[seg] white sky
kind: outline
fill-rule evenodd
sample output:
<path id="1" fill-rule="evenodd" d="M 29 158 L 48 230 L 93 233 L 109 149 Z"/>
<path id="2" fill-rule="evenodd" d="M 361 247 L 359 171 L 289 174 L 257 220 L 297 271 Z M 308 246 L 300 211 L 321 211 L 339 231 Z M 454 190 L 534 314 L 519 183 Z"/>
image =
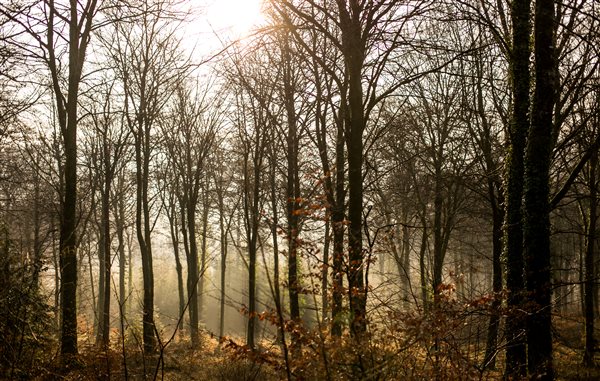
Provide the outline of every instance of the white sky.
<path id="1" fill-rule="evenodd" d="M 195 52 L 201 55 L 219 49 L 225 43 L 240 38 L 249 33 L 253 26 L 261 23 L 263 19 L 261 9 L 263 0 L 189 0 L 185 3 L 191 8 L 196 16 L 186 27 L 184 34 L 184 46 L 190 49 L 195 48 Z"/>

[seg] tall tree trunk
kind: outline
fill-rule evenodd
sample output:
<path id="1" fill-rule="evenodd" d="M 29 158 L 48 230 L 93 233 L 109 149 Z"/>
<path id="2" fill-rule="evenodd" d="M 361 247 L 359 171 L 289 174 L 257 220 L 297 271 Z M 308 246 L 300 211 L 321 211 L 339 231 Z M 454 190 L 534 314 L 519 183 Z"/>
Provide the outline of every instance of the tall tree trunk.
<path id="1" fill-rule="evenodd" d="M 215 178 L 215 183 L 219 213 L 220 248 L 220 300 L 219 323 L 219 338 L 223 339 L 224 335 L 225 315 L 225 299 L 227 256 L 227 252 L 228 240 L 227 235 L 229 230 L 225 223 L 225 216 L 224 187 L 222 183 L 222 178 Z"/>
<path id="2" fill-rule="evenodd" d="M 61 354 L 66 355 L 77 354 L 77 304 L 76 300 L 77 288 L 77 248 L 76 225 L 77 181 L 76 165 L 77 167 L 76 124 L 77 114 L 75 100 L 70 108 L 69 113 L 69 124 L 64 138 L 65 152 L 65 191 L 64 195 L 60 237 L 60 258 L 62 303 Z"/>
<path id="3" fill-rule="evenodd" d="M 136 175 L 136 233 L 142 260 L 143 286 L 143 339 L 144 353 L 148 354 L 155 351 L 154 300 L 154 281 L 152 261 L 151 227 L 149 193 L 148 195 L 149 183 L 150 141 L 150 133 L 148 124 L 144 119 L 143 115 L 140 113 L 138 117 L 138 128 L 135 135 Z M 139 107 L 142 109 L 146 108 L 141 106 Z"/>
<path id="4" fill-rule="evenodd" d="M 594 318 L 596 319 L 600 317 L 600 287 L 598 286 L 598 282 L 594 282 L 592 285 L 593 302 Z M 600 271 L 599 266 L 594 266 L 596 271 L 595 275 L 595 279 L 600 279 Z M 594 258 L 594 263 L 597 263 L 598 259 L 597 257 L 597 253 L 595 251 Z"/>
<path id="5" fill-rule="evenodd" d="M 187 216 L 186 220 L 189 250 L 187 261 L 187 285 L 189 304 L 190 331 L 192 347 L 196 349 L 199 345 L 198 316 L 198 252 L 195 219 L 195 211 L 196 201 L 188 199 L 185 205 Z"/>
<path id="6" fill-rule="evenodd" d="M 97 304 L 95 308 L 96 321 L 95 331 L 96 329 L 96 343 L 99 347 L 102 345 L 103 335 L 103 317 L 104 295 L 105 289 L 104 289 L 106 270 L 105 251 L 104 239 L 105 241 L 103 225 L 101 220 L 102 218 L 102 210 L 101 212 L 100 221 L 97 221 L 98 236 L 97 249 L 99 265 L 98 274 L 98 284 L 97 293 L 98 297 L 96 300 Z M 91 254 L 90 257 L 90 273 L 92 272 L 91 261 Z"/>
<path id="7" fill-rule="evenodd" d="M 54 307 L 54 317 L 57 330 L 61 325 L 61 300 L 60 283 L 59 258 L 59 253 L 58 246 L 56 240 L 55 225 L 56 227 L 54 218 L 51 219 L 52 237 L 52 257 L 54 269 Z"/>
<path id="8" fill-rule="evenodd" d="M 277 170 L 276 165 L 275 150 L 274 143 L 276 141 L 272 138 L 271 143 L 270 178 L 270 188 L 271 207 L 273 215 L 272 219 L 271 230 L 273 250 L 273 281 L 274 301 L 279 315 L 279 330 L 278 335 L 280 339 L 283 339 L 284 320 L 283 313 L 281 306 L 280 276 L 279 255 L 279 240 L 278 238 L 279 224 L 277 198 L 277 189 L 276 174 Z"/>
<path id="9" fill-rule="evenodd" d="M 220 244 L 221 242 L 221 257 L 220 280 L 220 303 L 219 326 L 219 337 L 222 339 L 224 336 L 225 312 L 225 298 L 226 276 L 227 250 L 228 243 L 227 238 L 227 231 L 223 231 L 224 225 L 220 220 L 220 226 L 222 230 Z"/>
<path id="10" fill-rule="evenodd" d="M 294 92 L 294 84 L 295 78 L 293 77 L 288 38 L 287 34 L 284 38 L 283 57 L 284 55 L 284 65 L 283 78 L 287 124 L 286 151 L 287 163 L 286 194 L 287 199 L 286 206 L 287 228 L 286 236 L 288 243 L 288 280 L 290 307 L 290 314 L 291 318 L 296 324 L 300 324 L 299 290 L 298 277 L 298 262 L 297 258 L 298 248 L 299 220 L 300 197 L 298 159 L 298 136 Z M 297 335 L 292 335 L 295 344 L 299 344 Z"/>
<path id="11" fill-rule="evenodd" d="M 554 46 L 554 0 L 538 0 L 535 4 L 534 35 L 535 39 L 535 88 L 532 112 L 532 122 L 528 137 L 525 164 L 525 187 L 524 251 L 526 263 L 526 280 L 528 295 L 527 343 L 528 347 L 528 369 L 531 375 L 539 379 L 550 380 L 554 379 L 552 354 L 551 311 L 552 280 L 551 282 L 549 196 L 549 175 L 553 142 L 552 134 L 554 105 L 557 86 L 557 75 Z"/>
<path id="12" fill-rule="evenodd" d="M 127 233 L 127 248 L 128 262 L 127 260 L 128 268 L 128 277 L 127 284 L 128 282 L 127 289 L 128 295 L 133 295 L 133 264 L 132 257 L 133 253 L 132 246 L 133 234 Z M 132 310 L 133 298 L 129 297 L 128 300 L 128 304 L 126 310 L 131 311 Z"/>
<path id="13" fill-rule="evenodd" d="M 177 213 L 177 202 L 175 196 L 169 194 L 169 205 L 166 207 L 170 209 L 168 213 L 171 239 L 173 247 L 173 251 L 176 267 L 178 289 L 179 309 L 179 324 L 177 328 L 181 336 L 183 333 L 185 316 L 185 304 L 186 306 L 183 277 L 183 271 L 179 247 L 179 231 Z"/>
<path id="14" fill-rule="evenodd" d="M 590 187 L 589 200 L 589 207 L 588 226 L 586 227 L 585 262 L 584 296 L 585 338 L 585 347 L 583 359 L 584 365 L 591 367 L 595 365 L 594 358 L 595 347 L 594 332 L 594 291 L 593 293 L 596 272 L 595 269 L 595 247 L 597 223 L 597 173 L 598 154 L 597 152 L 592 155 L 589 164 L 589 183 Z"/>
<path id="15" fill-rule="evenodd" d="M 325 231 L 323 247 L 322 265 L 321 280 L 321 298 L 322 318 L 324 322 L 327 319 L 329 314 L 328 311 L 329 307 L 328 288 L 329 260 L 329 256 L 331 237 L 330 229 L 331 224 L 329 219 L 325 223 Z"/>
<path id="16" fill-rule="evenodd" d="M 433 242 L 434 248 L 433 277 L 432 288 L 434 295 L 433 304 L 434 308 L 438 305 L 440 288 L 442 282 L 442 273 L 445 254 L 442 239 L 442 215 L 443 201 L 442 184 L 441 161 L 443 156 L 442 145 L 440 144 L 438 151 L 438 158 L 435 172 L 434 201 Z"/>
<path id="17" fill-rule="evenodd" d="M 108 347 L 110 336 L 110 311 L 111 289 L 111 250 L 110 227 L 110 188 L 112 181 L 110 176 L 106 174 L 105 182 L 103 191 L 101 195 L 102 199 L 101 206 L 102 211 L 101 226 L 102 232 L 101 237 L 101 245 L 103 246 L 101 252 L 104 256 L 104 275 L 103 279 L 105 283 L 100 286 L 103 290 L 103 304 L 99 310 L 101 326 L 101 343 L 104 348 Z"/>
<path id="18" fill-rule="evenodd" d="M 324 178 L 323 187 L 327 202 L 326 207 L 326 214 L 328 219 L 328 225 L 332 232 L 331 243 L 332 247 L 331 270 L 331 331 L 334 336 L 342 336 L 343 286 L 344 230 L 345 198 L 345 144 L 344 139 L 345 107 L 344 102 L 340 102 L 340 110 L 337 116 L 333 113 L 336 128 L 334 170 L 331 166 L 328 155 L 327 132 L 327 126 L 329 122 L 327 112 L 329 104 L 325 102 L 323 92 L 328 86 L 323 80 L 329 79 L 321 73 L 319 64 L 313 55 L 312 60 L 312 67 L 316 83 L 316 101 L 315 136 Z M 329 273 L 329 262 L 324 267 L 323 273 L 324 279 L 322 284 L 327 285 L 327 277 Z M 325 240 L 328 249 L 330 244 L 328 236 Z M 324 300 L 327 300 L 327 293 L 324 291 Z M 324 315 L 328 313 L 324 307 Z M 333 179 L 335 173 L 335 183 Z"/>
<path id="19" fill-rule="evenodd" d="M 329 223 L 332 231 L 331 290 L 331 300 L 332 304 L 331 311 L 331 329 L 334 336 L 342 336 L 343 291 L 344 238 L 345 192 L 345 162 L 344 129 L 342 119 L 336 122 L 337 127 L 335 157 L 335 184 L 332 178 L 332 172 L 327 155 L 325 120 L 325 115 L 321 113 L 321 117 L 318 124 L 317 137 L 323 172 L 325 176 L 324 189 L 327 200 L 327 215 L 331 218 Z M 323 275 L 327 277 L 327 265 Z"/>
<path id="20" fill-rule="evenodd" d="M 349 191 L 348 208 L 348 218 L 349 222 L 348 235 L 349 261 L 348 281 L 350 308 L 352 317 L 351 326 L 351 333 L 356 336 L 360 336 L 366 331 L 366 295 L 364 287 L 363 252 L 362 232 L 363 222 L 363 180 L 362 172 L 363 154 L 362 129 L 365 122 L 356 114 L 362 114 L 362 103 L 360 71 L 356 71 L 352 77 L 357 77 L 350 85 L 350 114 L 354 116 L 350 122 L 350 133 L 347 138 L 348 160 L 348 187 Z"/>
<path id="21" fill-rule="evenodd" d="M 63 133 L 65 156 L 64 172 L 65 180 L 65 188 L 62 213 L 60 237 L 60 262 L 61 274 L 62 308 L 61 353 L 65 355 L 72 355 L 78 353 L 77 338 L 77 304 L 76 300 L 77 288 L 77 241 L 76 230 L 77 180 L 77 144 L 76 140 L 77 128 L 77 99 L 78 83 L 69 82 L 69 103 L 67 111 L 68 117 L 66 128 Z M 70 65 L 77 66 L 77 59 L 78 32 L 75 25 L 72 25 L 70 31 L 72 39 L 70 53 Z M 72 10 L 72 16 L 76 10 Z M 78 19 L 75 14 L 74 20 Z"/>
<path id="22" fill-rule="evenodd" d="M 496 194 L 494 190 L 495 185 L 491 178 L 488 183 L 488 192 L 492 205 L 492 289 L 494 297 L 491 306 L 491 313 L 488 325 L 488 330 L 485 356 L 483 365 L 484 367 L 495 368 L 497 351 L 498 351 L 498 336 L 500 324 L 502 303 L 501 294 L 503 286 L 502 277 L 502 227 L 504 218 L 502 206 L 498 204 Z"/>
<path id="23" fill-rule="evenodd" d="M 256 215 L 258 210 L 254 209 L 252 217 L 253 223 L 247 238 L 249 243 L 248 249 L 249 259 L 248 264 L 249 268 L 248 279 L 248 313 L 247 336 L 247 346 L 251 348 L 255 348 L 256 315 L 256 265 L 257 249 L 258 219 Z M 256 188 L 258 188 L 258 184 L 256 184 Z"/>
<path id="24" fill-rule="evenodd" d="M 244 215 L 246 227 L 246 237 L 248 244 L 248 317 L 246 345 L 251 348 L 255 348 L 256 314 L 256 264 L 260 214 L 260 196 L 261 184 L 260 184 L 262 160 L 264 147 L 263 137 L 256 133 L 254 144 L 254 152 L 252 173 L 253 181 L 251 184 L 249 177 L 249 169 L 248 157 L 245 158 L 244 167 L 245 176 L 244 183 Z"/>
<path id="25" fill-rule="evenodd" d="M 33 275 L 32 280 L 35 290 L 39 290 L 39 276 L 42 266 L 42 253 L 43 255 L 42 241 L 40 235 L 41 226 L 40 209 L 40 185 L 41 181 L 37 172 L 35 170 L 33 181 L 34 188 L 33 223 L 33 248 L 34 260 Z"/>
<path id="26" fill-rule="evenodd" d="M 524 337 L 525 327 L 525 317 L 522 313 L 523 294 L 525 288 L 523 252 L 522 207 L 524 164 L 524 151 L 529 128 L 530 86 L 530 38 L 531 34 L 530 17 L 530 0 L 513 0 L 511 7 L 513 23 L 513 43 L 510 60 L 510 71 L 512 83 L 513 99 L 513 115 L 510 126 L 509 135 L 509 145 L 506 157 L 505 242 L 508 298 L 507 302 L 509 313 L 506 324 L 507 343 L 505 377 L 517 379 L 524 377 L 526 373 L 526 350 Z"/>
<path id="27" fill-rule="evenodd" d="M 125 213 L 124 196 L 119 193 L 115 206 L 115 214 L 116 234 L 118 242 L 119 274 L 119 310 L 122 315 L 124 321 L 125 316 L 127 316 L 126 312 L 125 303 L 127 297 L 126 294 L 125 277 L 127 258 L 126 260 L 125 243 Z M 119 185 L 118 190 L 123 190 L 123 188 L 120 183 Z M 119 176 L 119 184 L 121 181 L 121 176 Z M 120 324 L 118 328 L 122 329 L 123 328 Z M 123 331 L 120 335 L 124 335 Z"/>
<path id="28" fill-rule="evenodd" d="M 200 261 L 199 283 L 198 288 L 198 310 L 199 308 L 198 316 L 200 321 L 202 320 L 204 299 L 205 277 L 205 273 L 207 266 L 206 262 L 207 254 L 208 227 L 209 201 L 208 184 L 206 184 L 203 195 L 202 234 L 201 252 Z"/>
<path id="29" fill-rule="evenodd" d="M 348 290 L 351 318 L 351 334 L 359 338 L 366 330 L 366 296 L 363 265 L 364 259 L 362 236 L 363 222 L 363 134 L 365 127 L 365 111 L 363 105 L 363 93 L 362 72 L 364 60 L 364 44 L 361 23 L 361 6 L 357 0 L 352 0 L 348 3 L 337 0 L 342 38 L 343 51 L 346 70 L 348 77 L 348 111 L 345 115 L 348 121 L 345 136 L 348 153 L 348 218 L 349 222 L 348 235 L 349 266 L 348 273 Z"/>
<path id="30" fill-rule="evenodd" d="M 285 329 L 286 328 L 283 308 L 281 303 L 280 280 L 278 234 L 279 226 L 277 196 L 277 187 L 276 176 L 277 168 L 276 161 L 275 140 L 272 135 L 270 149 L 270 166 L 271 206 L 273 215 L 271 227 L 272 242 L 273 246 L 274 270 L 273 286 L 274 300 L 278 319 L 277 326 L 277 339 L 281 344 L 287 371 L 289 379 L 289 353 L 286 340 Z"/>
<path id="31" fill-rule="evenodd" d="M 422 227 L 422 233 L 419 254 L 420 281 L 421 289 L 421 296 L 423 308 L 423 312 L 428 312 L 430 305 L 430 300 L 428 295 L 427 278 L 426 266 L 425 265 L 426 261 L 425 258 L 427 250 L 428 242 L 427 223 L 426 219 L 425 214 L 421 217 Z"/>
<path id="32" fill-rule="evenodd" d="M 61 332 L 61 354 L 66 357 L 78 354 L 77 335 L 77 241 L 76 228 L 77 222 L 77 141 L 78 98 L 83 56 L 86 50 L 80 51 L 80 31 L 78 27 L 78 12 L 76 4 L 71 3 L 69 11 L 71 20 L 69 24 L 69 62 L 68 87 L 66 97 L 66 102 L 60 89 L 56 66 L 52 68 L 55 93 L 64 149 L 64 188 L 60 226 L 60 246 L 61 298 L 62 323 Z M 50 16 L 48 28 L 48 45 L 54 47 L 54 18 L 57 11 L 52 0 L 50 2 Z M 52 65 L 56 65 L 53 49 L 49 58 Z"/>
<path id="33" fill-rule="evenodd" d="M 335 201 L 332 205 L 331 221 L 333 233 L 332 289 L 332 334 L 339 337 L 342 333 L 343 305 L 343 287 L 344 239 L 345 225 L 344 221 L 346 207 L 345 198 L 346 191 L 345 186 L 344 144 L 343 137 L 344 131 L 343 122 L 339 121 L 337 126 L 335 171 L 336 169 L 335 192 Z M 330 193 L 333 195 L 333 188 Z"/>
<path id="34" fill-rule="evenodd" d="M 61 354 L 66 364 L 78 353 L 77 336 L 77 231 L 77 147 L 78 103 L 79 89 L 85 57 L 97 4 L 97 0 L 91 0 L 85 3 L 83 12 L 79 13 L 79 4 L 73 0 L 65 10 L 65 14 L 60 14 L 63 10 L 56 6 L 54 0 L 49 0 L 44 10 L 47 16 L 47 28 L 44 57 L 50 71 L 53 91 L 64 151 L 64 164 L 61 181 L 64 177 L 64 189 L 61 185 L 61 201 L 59 255 L 61 302 Z M 57 57 L 55 49 L 56 43 L 55 39 L 65 38 L 55 31 L 57 20 L 66 20 L 68 31 L 68 66 Z M 66 94 L 61 87 L 61 80 L 65 75 L 61 71 L 65 67 L 69 67 Z"/>
<path id="35" fill-rule="evenodd" d="M 402 291 L 402 299 L 406 307 L 408 307 L 411 287 L 410 282 L 410 233 L 408 225 L 407 227 L 408 219 L 408 213 L 406 205 L 402 213 L 403 217 L 403 224 L 401 229 L 402 243 L 400 256 L 402 271 L 401 277 L 403 290 Z M 397 233 L 400 229 L 396 229 Z"/>

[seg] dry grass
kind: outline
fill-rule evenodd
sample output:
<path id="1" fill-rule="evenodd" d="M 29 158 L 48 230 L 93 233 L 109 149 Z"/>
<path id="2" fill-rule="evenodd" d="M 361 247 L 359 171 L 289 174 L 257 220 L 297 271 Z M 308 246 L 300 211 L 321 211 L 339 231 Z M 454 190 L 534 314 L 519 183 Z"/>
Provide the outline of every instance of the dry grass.
<path id="1" fill-rule="evenodd" d="M 591 368 L 585 367 L 582 363 L 584 344 L 584 328 L 583 319 L 579 316 L 560 316 L 554 318 L 554 361 L 558 380 L 587 380 L 591 381 L 600 380 L 600 368 Z M 600 365 L 600 360 L 596 354 L 596 360 Z M 600 332 L 597 331 L 595 336 L 599 338 Z M 598 322 L 595 326 L 598 327 Z"/>
<path id="2" fill-rule="evenodd" d="M 107 350 L 100 349 L 92 345 L 86 345 L 80 348 L 80 354 L 76 362 L 67 371 L 61 367 L 57 358 L 49 359 L 49 366 L 41 366 L 36 380 L 65 380 L 69 381 L 116 380 L 190 380 L 219 380 L 226 381 L 279 380 L 274 371 L 265 365 L 241 358 L 231 350 L 219 345 L 217 340 L 205 335 L 200 349 L 192 350 L 188 340 L 180 340 L 170 343 L 162 354 L 144 357 L 138 348 L 126 348 L 125 355 L 127 362 L 126 368 L 123 359 L 123 351 L 117 347 L 111 347 Z"/>
<path id="3" fill-rule="evenodd" d="M 174 340 L 163 352 L 162 361 L 160 354 L 144 358 L 138 348 L 130 347 L 126 349 L 127 367 L 124 366 L 122 349 L 112 346 L 107 352 L 92 345 L 85 345 L 80 348 L 81 353 L 75 366 L 67 372 L 61 369 L 56 358 L 47 360 L 50 366 L 40 365 L 36 379 L 43 380 L 155 380 L 214 380 L 221 381 L 280 380 L 286 378 L 285 366 L 278 345 L 265 343 L 258 352 L 247 351 L 243 346 L 219 344 L 216 339 L 204 335 L 200 349 L 192 350 L 188 340 Z M 380 380 L 422 380 L 428 374 L 441 376 L 445 379 L 470 380 L 498 380 L 502 378 L 502 358 L 498 359 L 498 369 L 475 373 L 468 363 L 461 364 L 451 352 L 440 358 L 443 369 L 434 369 L 432 357 L 417 344 L 400 351 L 392 345 L 387 347 L 382 343 L 371 343 L 357 350 L 348 337 L 335 343 L 328 339 L 325 344 L 331 380 L 360 380 L 359 372 L 354 373 L 357 357 L 371 370 L 362 376 L 375 376 Z M 600 380 L 600 368 L 587 368 L 582 365 L 582 323 L 579 319 L 555 318 L 555 332 L 554 355 L 557 380 Z M 318 348 L 307 345 L 290 364 L 295 380 L 325 380 L 325 369 Z"/>

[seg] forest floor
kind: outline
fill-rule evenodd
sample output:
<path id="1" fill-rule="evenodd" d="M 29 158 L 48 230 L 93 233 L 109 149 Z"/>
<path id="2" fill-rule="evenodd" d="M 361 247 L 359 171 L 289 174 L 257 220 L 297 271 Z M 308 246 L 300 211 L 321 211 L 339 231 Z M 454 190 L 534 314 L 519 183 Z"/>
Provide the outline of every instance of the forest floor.
<path id="1" fill-rule="evenodd" d="M 564 316 L 562 317 L 555 317 L 553 323 L 554 333 L 553 352 L 555 365 L 558 380 L 583 380 L 595 381 L 600 380 L 600 367 L 592 368 L 585 367 L 582 363 L 584 344 L 584 326 L 581 317 L 574 318 L 572 317 Z M 596 361 L 600 366 L 600 357 L 596 353 Z M 596 337 L 598 337 L 598 330 L 596 330 Z M 596 326 L 598 329 L 598 322 Z"/>
<path id="2" fill-rule="evenodd" d="M 108 350 L 100 349 L 94 345 L 83 345 L 76 363 L 67 371 L 59 365 L 58 359 L 46 366 L 41 366 L 37 373 L 36 380 L 64 380 L 68 381 L 107 380 L 191 380 L 230 380 L 234 381 L 255 380 L 259 381 L 278 380 L 277 371 L 262 362 L 250 361 L 234 351 L 209 336 L 203 336 L 200 349 L 192 350 L 189 340 L 174 340 L 162 351 L 158 351 L 154 356 L 143 356 L 139 349 L 127 345 L 125 350 L 121 347 L 111 346 Z"/>
<path id="3" fill-rule="evenodd" d="M 66 372 L 54 362 L 44 367 L 41 363 L 35 379 L 40 380 L 179 380 L 207 380 L 238 381 L 251 380 L 264 381 L 286 379 L 285 369 L 277 369 L 265 361 L 252 361 L 245 354 L 226 345 L 219 345 L 217 340 L 208 336 L 203 336 L 201 349 L 191 351 L 189 341 L 176 339 L 167 346 L 165 350 L 150 358 L 142 356 L 139 350 L 133 349 L 122 350 L 122 347 L 111 347 L 108 351 L 100 350 L 94 345 L 82 345 L 77 363 L 72 370 Z M 557 380 L 600 380 L 600 368 L 587 368 L 582 365 L 582 323 L 574 319 L 555 319 L 554 357 Z M 494 371 L 486 371 L 474 379 L 492 380 L 501 379 L 501 369 Z M 271 351 L 274 355 L 278 348 L 262 348 L 263 352 Z M 503 359 L 497 359 L 501 365 Z M 393 380 L 393 376 L 384 378 Z M 473 378 L 465 376 L 465 380 Z"/>

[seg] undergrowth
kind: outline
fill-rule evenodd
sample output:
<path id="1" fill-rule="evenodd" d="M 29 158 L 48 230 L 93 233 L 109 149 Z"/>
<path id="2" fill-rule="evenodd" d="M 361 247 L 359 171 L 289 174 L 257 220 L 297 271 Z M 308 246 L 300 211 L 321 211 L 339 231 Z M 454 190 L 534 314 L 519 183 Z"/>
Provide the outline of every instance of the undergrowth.
<path id="1" fill-rule="evenodd" d="M 329 329 L 307 328 L 287 321 L 283 334 L 287 340 L 285 349 L 281 340 L 262 340 L 254 350 L 246 347 L 240 338 L 225 338 L 220 341 L 205 333 L 198 349 L 192 349 L 189 340 L 178 336 L 161 350 L 150 356 L 144 356 L 133 340 L 128 340 L 124 351 L 116 334 L 109 348 L 102 349 L 94 345 L 81 344 L 77 366 L 68 370 L 63 369 L 55 351 L 44 352 L 28 370 L 30 378 L 44 380 L 182 380 L 263 381 L 292 379 L 297 380 L 381 380 L 502 380 L 502 357 L 497 357 L 498 368 L 492 369 L 482 367 L 488 307 L 485 303 L 464 303 L 451 298 L 440 300 L 435 310 L 425 313 L 420 310 L 401 312 L 391 310 L 370 322 L 368 332 L 360 339 L 347 334 L 337 337 L 330 335 Z M 554 320 L 555 328 L 554 357 L 558 380 L 600 380 L 600 371 L 596 368 L 586 368 L 581 365 L 582 348 L 580 320 L 556 316 Z M 265 312 L 262 319 L 270 319 L 273 315 Z M 498 347 L 498 356 L 502 356 L 502 347 Z M 287 362 L 283 350 L 288 352 Z"/>

